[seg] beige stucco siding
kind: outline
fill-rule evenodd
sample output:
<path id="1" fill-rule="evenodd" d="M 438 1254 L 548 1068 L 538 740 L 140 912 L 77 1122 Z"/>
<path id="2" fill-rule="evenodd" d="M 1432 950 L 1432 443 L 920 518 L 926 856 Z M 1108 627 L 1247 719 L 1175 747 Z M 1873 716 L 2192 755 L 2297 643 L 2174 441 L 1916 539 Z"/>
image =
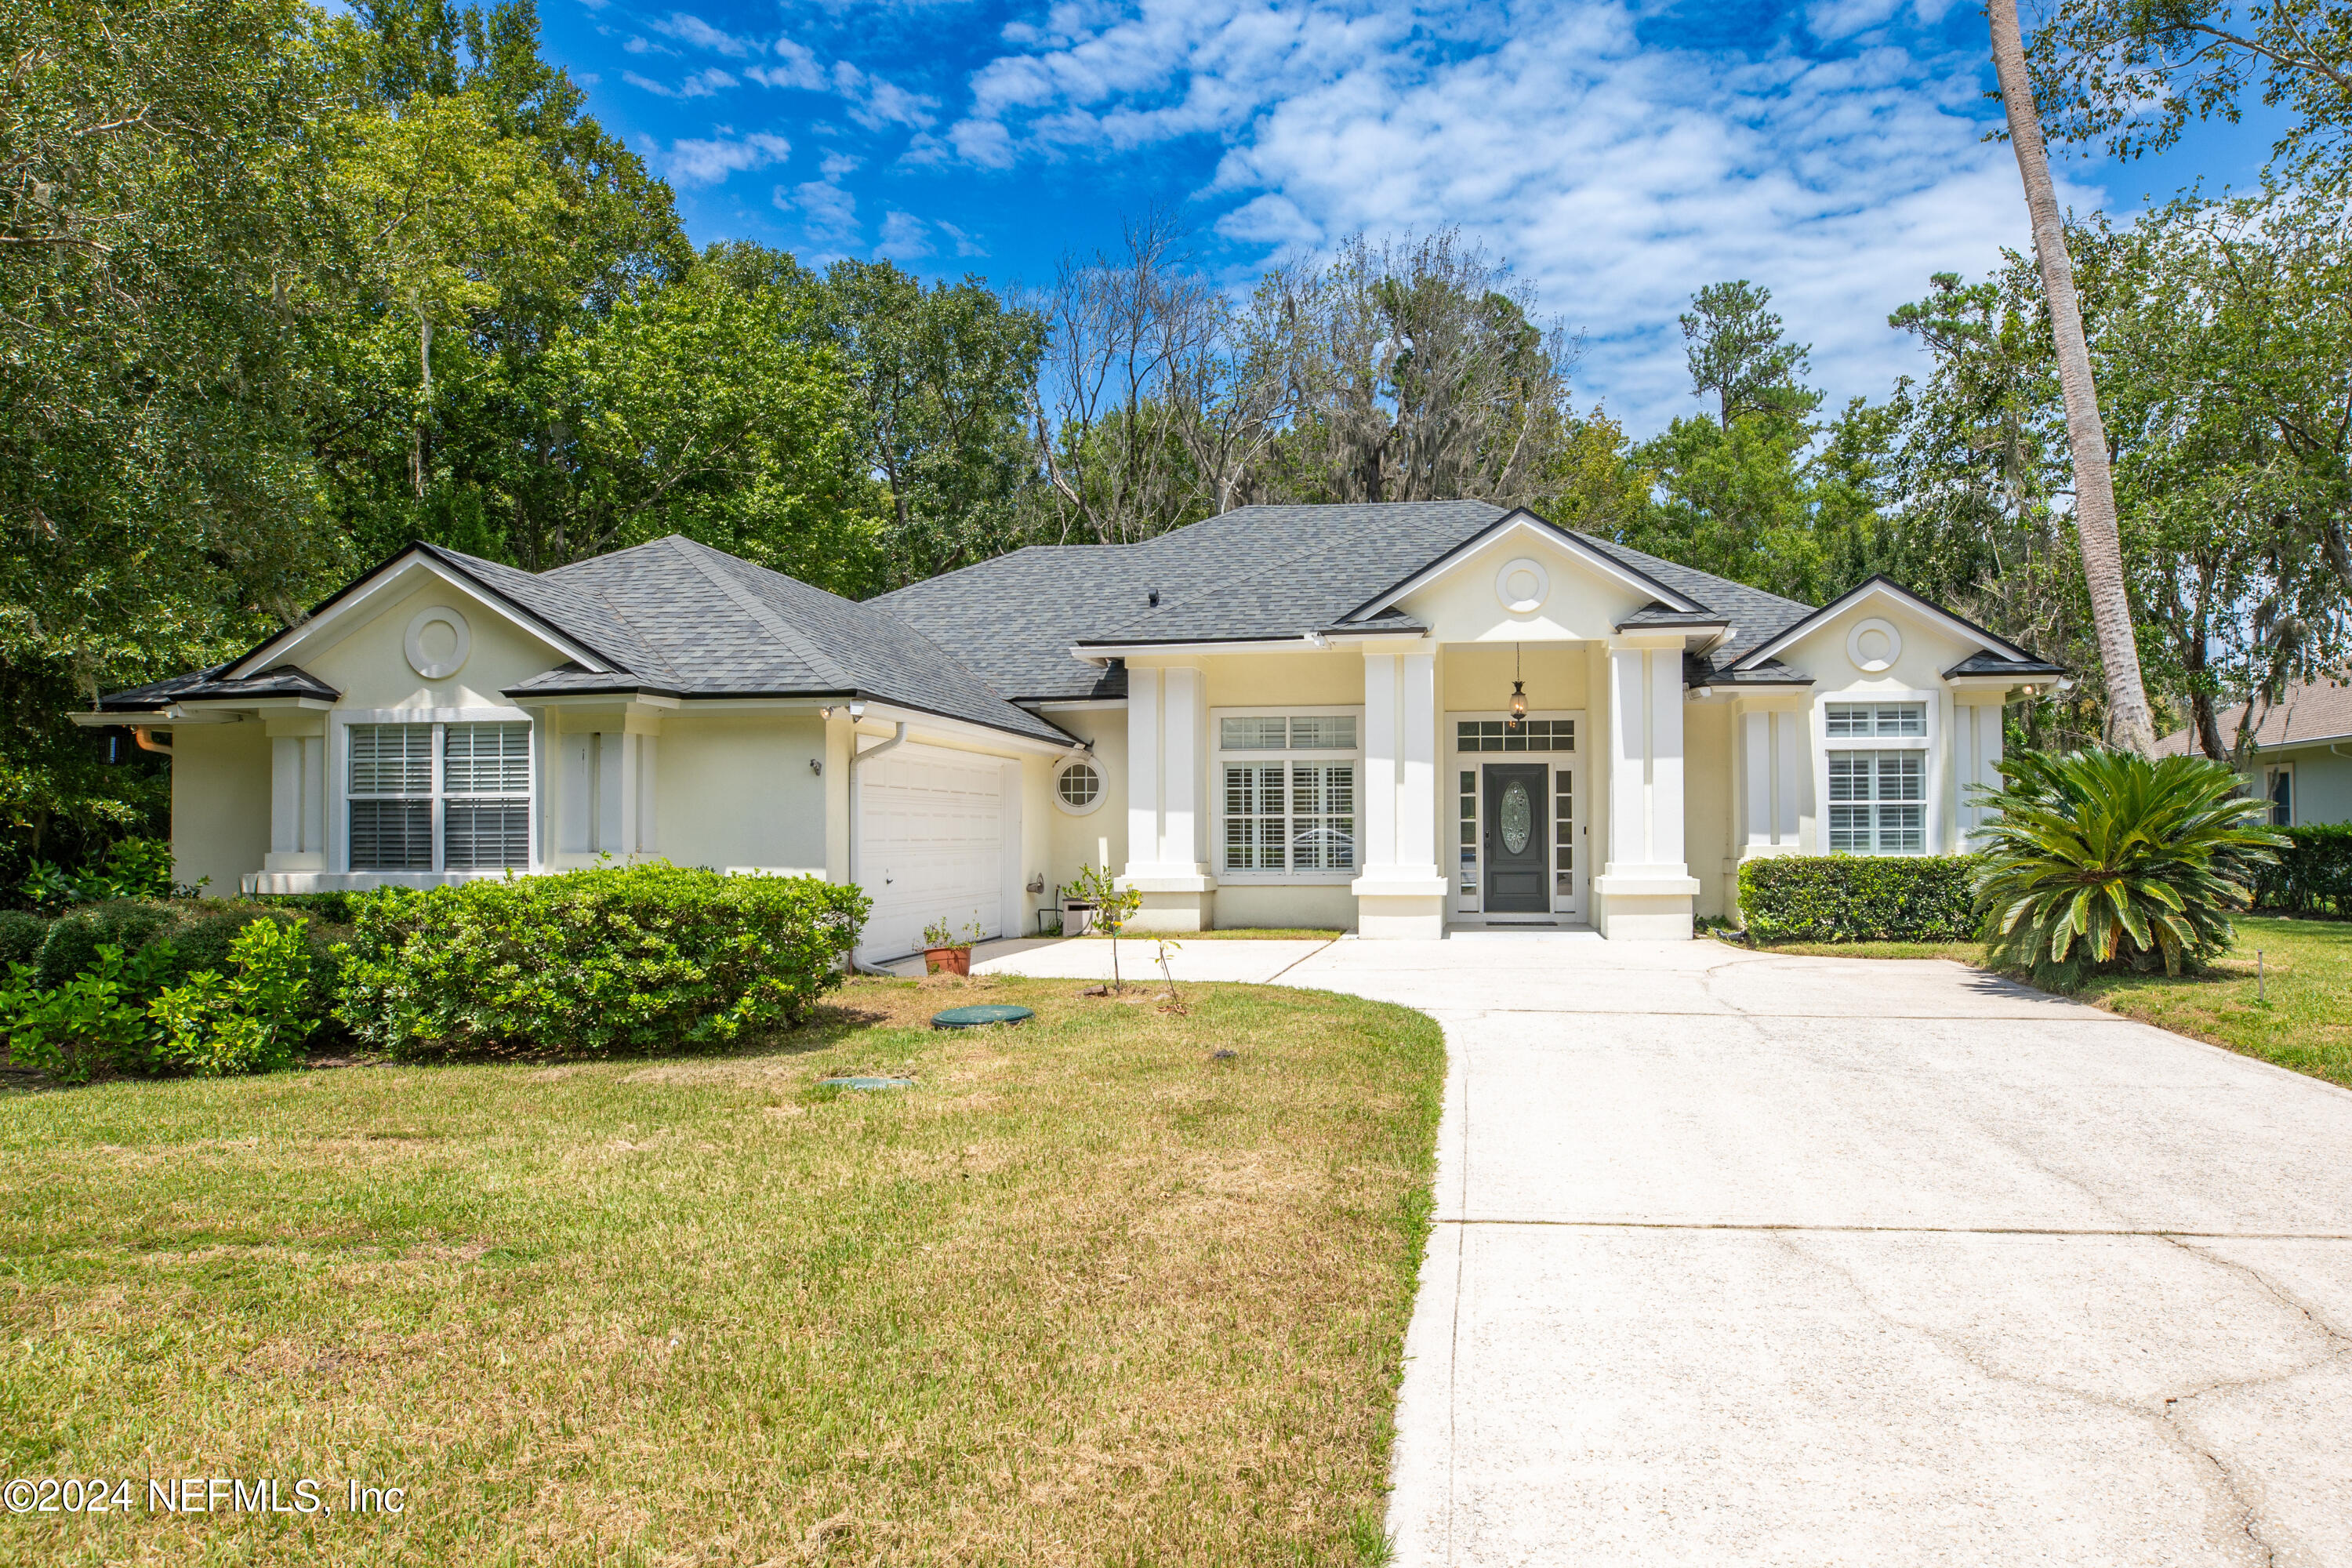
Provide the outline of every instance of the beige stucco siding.
<path id="1" fill-rule="evenodd" d="M 444 709 L 513 706 L 504 690 L 564 662 L 564 656 L 494 609 L 428 576 L 409 591 L 387 595 L 381 607 L 370 606 L 321 645 L 302 650 L 302 666 L 342 692 L 338 707 L 344 710 Z M 446 679 L 426 681 L 408 664 L 404 645 L 408 626 L 419 611 L 437 606 L 457 610 L 468 627 L 471 646 L 464 665 Z"/>
<path id="2" fill-rule="evenodd" d="M 175 880 L 193 885 L 210 879 L 205 892 L 215 897 L 236 895 L 243 875 L 260 868 L 270 844 L 271 750 L 263 722 L 249 721 L 233 723 L 181 725 L 172 734 L 172 834 Z"/>
<path id="3" fill-rule="evenodd" d="M 734 865 L 822 873 L 827 863 L 825 779 L 809 765 L 825 759 L 825 725 L 819 717 L 746 713 L 701 716 L 688 712 L 662 717 L 656 744 L 656 854 L 677 864 L 720 868 Z"/>
<path id="4" fill-rule="evenodd" d="M 1475 641 L 1519 642 L 1607 639 L 1619 621 L 1651 601 L 1654 595 L 1617 581 L 1559 545 L 1524 532 L 1494 541 L 1454 563 L 1445 574 L 1404 597 L 1400 605 L 1432 627 L 1436 639 L 1448 644 Z M 1540 608 L 1531 614 L 1512 614 L 1499 596 L 1496 580 L 1503 566 L 1521 557 L 1537 561 L 1549 577 L 1549 591 Z"/>
<path id="5" fill-rule="evenodd" d="M 1509 705 L 1516 662 L 1532 711 L 1585 711 L 1590 708 L 1591 664 L 1583 644 L 1530 643 L 1519 646 L 1491 644 L 1445 646 L 1440 658 L 1441 709 L 1448 712 L 1501 711 Z M 1580 735 L 1580 751 L 1588 748 Z"/>
<path id="6" fill-rule="evenodd" d="M 1212 655 L 1200 659 L 1208 709 L 1295 706 L 1356 706 L 1364 701 L 1363 657 L 1350 648 L 1261 654 Z"/>
<path id="7" fill-rule="evenodd" d="M 1047 758 L 1043 772 L 1046 785 L 1038 819 L 1045 828 L 1042 868 L 1047 884 L 1045 898 L 1050 900 L 1055 888 L 1068 885 L 1084 866 L 1107 867 L 1116 874 L 1128 864 L 1127 715 L 1124 707 L 1053 709 L 1045 717 L 1080 740 L 1093 743 L 1092 762 L 1104 782 L 1103 800 L 1091 813 L 1076 814 L 1061 805 L 1053 790 L 1064 762 Z"/>
<path id="8" fill-rule="evenodd" d="M 1736 903 L 1734 819 L 1734 712 L 1729 701 L 1686 702 L 1684 714 L 1685 743 L 1685 851 L 1687 869 L 1702 885 L 1695 910 L 1701 917 L 1723 917 Z"/>

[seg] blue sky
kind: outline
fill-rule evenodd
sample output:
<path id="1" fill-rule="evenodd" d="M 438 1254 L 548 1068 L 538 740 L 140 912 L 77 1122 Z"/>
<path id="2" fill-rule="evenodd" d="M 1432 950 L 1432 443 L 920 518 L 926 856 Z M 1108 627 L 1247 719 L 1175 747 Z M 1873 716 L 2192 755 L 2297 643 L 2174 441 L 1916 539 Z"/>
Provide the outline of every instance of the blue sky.
<path id="1" fill-rule="evenodd" d="M 1981 11 L 1935 0 L 1822 0 L 1799 6 L 1718 2 L 1405 5 L 1394 0 L 542 0 L 546 52 L 588 87 L 593 111 L 671 181 L 693 239 L 757 238 L 816 262 L 840 255 L 887 256 L 919 272 L 1043 283 L 1065 252 L 1116 244 L 1121 217 L 1160 205 L 1193 226 L 1201 265 L 1238 282 L 1273 258 L 1318 255 L 1343 237 L 1457 226 L 1510 261 L 1585 346 L 1576 386 L 1644 434 L 1691 408 L 1675 317 L 1702 283 L 1741 276 L 1767 284 L 1832 395 L 1882 395 L 1916 353 L 1884 321 L 1940 268 L 1981 274 L 2026 233 L 2017 174 L 2007 146 L 1980 140 L 1992 116 Z M 2126 213 L 2201 177 L 2210 189 L 2253 183 L 2270 139 L 2261 129 L 2217 127 L 2159 161 L 2122 166 L 2078 157 L 2063 172 L 2074 206 Z"/>

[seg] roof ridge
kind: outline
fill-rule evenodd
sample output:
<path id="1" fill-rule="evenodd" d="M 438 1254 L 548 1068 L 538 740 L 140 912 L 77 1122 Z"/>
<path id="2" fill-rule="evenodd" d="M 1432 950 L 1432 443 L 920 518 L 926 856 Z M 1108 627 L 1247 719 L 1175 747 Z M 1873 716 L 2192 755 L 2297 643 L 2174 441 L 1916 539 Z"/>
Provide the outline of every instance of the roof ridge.
<path id="1" fill-rule="evenodd" d="M 670 545 L 674 553 L 689 564 L 803 662 L 823 682 L 845 690 L 854 685 L 844 669 L 818 651 L 812 643 L 731 574 L 707 559 L 689 541 L 673 533 L 660 542 Z"/>

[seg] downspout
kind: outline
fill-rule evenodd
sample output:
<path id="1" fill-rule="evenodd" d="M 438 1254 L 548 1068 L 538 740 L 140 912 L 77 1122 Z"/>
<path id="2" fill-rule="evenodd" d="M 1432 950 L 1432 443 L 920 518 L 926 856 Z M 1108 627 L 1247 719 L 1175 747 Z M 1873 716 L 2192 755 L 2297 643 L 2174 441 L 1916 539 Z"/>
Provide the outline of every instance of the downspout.
<path id="1" fill-rule="evenodd" d="M 908 723 L 902 721 L 896 723 L 894 736 L 875 747 L 860 752 L 854 721 L 847 767 L 847 784 L 849 812 L 846 863 L 848 882 L 857 886 L 857 853 L 859 817 L 858 768 L 862 762 L 904 744 L 908 738 Z M 852 957 L 851 963 L 856 972 L 898 979 L 891 971 L 859 963 Z"/>
<path id="2" fill-rule="evenodd" d="M 138 749 L 167 756 L 174 754 L 172 742 L 158 742 L 153 739 L 154 729 L 145 726 L 131 726 L 131 731 Z"/>

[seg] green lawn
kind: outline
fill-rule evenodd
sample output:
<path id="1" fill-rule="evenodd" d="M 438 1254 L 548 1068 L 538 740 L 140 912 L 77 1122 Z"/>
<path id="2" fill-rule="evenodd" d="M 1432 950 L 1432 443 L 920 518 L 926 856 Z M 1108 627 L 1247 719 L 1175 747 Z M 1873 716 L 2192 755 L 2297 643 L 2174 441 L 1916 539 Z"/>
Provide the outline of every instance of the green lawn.
<path id="1" fill-rule="evenodd" d="M 402 1517 L 149 1516 L 100 1518 L 0 1517 L 0 1562 L 293 1563 L 1351 1563 L 1378 1558 L 1395 1384 L 1426 1221 L 1443 1060 L 1437 1027 L 1418 1013 L 1318 993 L 1188 985 L 1181 1016 L 1143 992 L 1094 999 L 1071 981 L 859 982 L 816 1026 L 740 1055 L 683 1061 L 349 1068 L 238 1080 L 125 1084 L 0 1098 L 0 1475 L 282 1478 L 405 1488 Z M 939 1006 L 976 1000 L 1025 1002 L 1040 1016 L 1017 1029 L 936 1033 L 923 1024 Z M 866 1094 L 817 1085 L 844 1072 L 911 1074 L 914 1088 Z"/>
<path id="2" fill-rule="evenodd" d="M 2239 939 L 2233 951 L 2201 975 L 2179 978 L 2132 974 L 2095 977 L 2080 993 L 2083 1000 L 2352 1089 L 2352 922 L 2251 916 L 2237 920 Z M 1974 943 L 1804 943 L 1774 946 L 1774 952 L 1896 958 L 1938 957 L 1981 964 L 1982 947 Z M 2265 976 L 2257 978 L 2257 952 Z"/>

